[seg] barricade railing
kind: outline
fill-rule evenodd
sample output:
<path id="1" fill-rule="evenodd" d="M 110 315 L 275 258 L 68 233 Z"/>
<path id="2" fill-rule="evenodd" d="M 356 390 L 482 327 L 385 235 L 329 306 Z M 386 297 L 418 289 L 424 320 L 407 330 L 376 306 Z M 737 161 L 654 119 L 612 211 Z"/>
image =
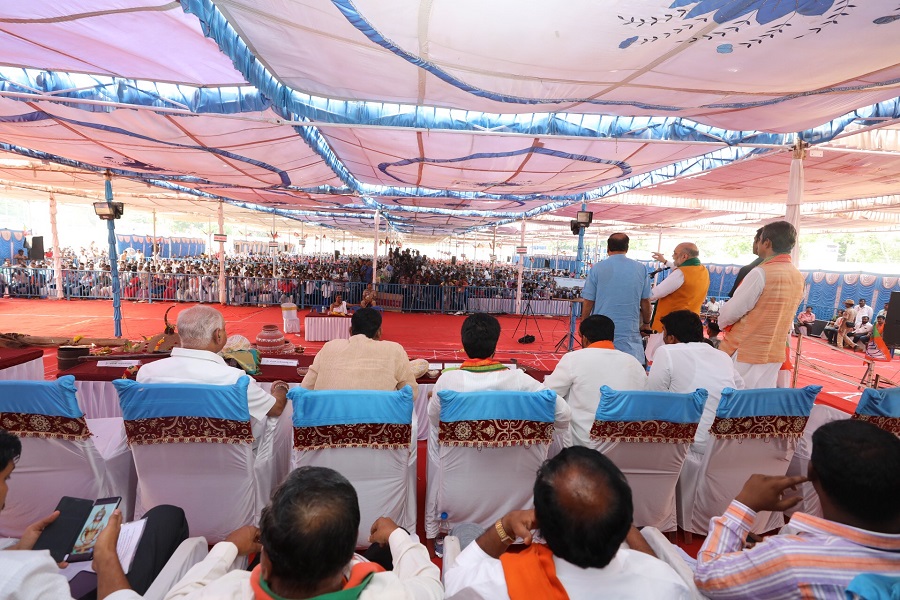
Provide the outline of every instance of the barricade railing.
<path id="1" fill-rule="evenodd" d="M 459 313 L 483 312 L 498 313 L 515 313 L 516 289 L 504 286 L 491 287 L 447 285 L 424 285 L 408 283 L 379 283 L 374 286 L 376 294 L 375 306 L 387 311 Z M 369 284 L 360 282 L 261 277 L 226 277 L 226 303 L 230 305 L 266 306 L 292 302 L 301 310 L 326 309 L 340 294 L 350 307 L 359 306 Z M 188 302 L 217 303 L 219 299 L 219 283 L 216 276 L 209 274 L 157 273 L 146 271 L 124 271 L 119 274 L 122 300 L 157 302 Z M 7 293 L 11 296 L 44 298 L 56 295 L 53 269 L 40 269 L 1 267 L 0 272 L 0 293 Z M 109 271 L 63 269 L 62 274 L 63 296 L 67 299 L 110 299 L 112 295 L 112 280 Z M 569 315 L 571 307 L 568 302 L 550 299 L 547 290 L 532 290 L 523 294 L 523 306 L 528 304 L 533 314 L 563 316 Z"/>

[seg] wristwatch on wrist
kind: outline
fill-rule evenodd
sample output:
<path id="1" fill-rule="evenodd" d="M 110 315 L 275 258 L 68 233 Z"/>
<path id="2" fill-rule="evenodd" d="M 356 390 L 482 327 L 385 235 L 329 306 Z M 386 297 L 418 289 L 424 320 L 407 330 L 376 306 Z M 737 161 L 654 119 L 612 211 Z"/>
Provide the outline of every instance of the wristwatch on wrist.
<path id="1" fill-rule="evenodd" d="M 502 524 L 502 519 L 498 519 L 498 520 L 495 524 L 495 528 L 499 536 L 502 543 L 508 544 L 512 544 L 515 540 L 508 535 L 504 528 Z"/>

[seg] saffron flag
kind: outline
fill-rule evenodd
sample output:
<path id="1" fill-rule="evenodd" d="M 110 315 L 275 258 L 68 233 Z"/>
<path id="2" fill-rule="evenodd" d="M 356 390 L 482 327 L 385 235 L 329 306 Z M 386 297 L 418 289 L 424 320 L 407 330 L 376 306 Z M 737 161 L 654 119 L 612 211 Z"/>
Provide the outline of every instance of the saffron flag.
<path id="1" fill-rule="evenodd" d="M 865 354 L 876 361 L 891 361 L 892 357 L 891 352 L 884 341 L 883 334 L 883 330 L 884 324 L 874 326 L 869 342 L 866 344 Z"/>

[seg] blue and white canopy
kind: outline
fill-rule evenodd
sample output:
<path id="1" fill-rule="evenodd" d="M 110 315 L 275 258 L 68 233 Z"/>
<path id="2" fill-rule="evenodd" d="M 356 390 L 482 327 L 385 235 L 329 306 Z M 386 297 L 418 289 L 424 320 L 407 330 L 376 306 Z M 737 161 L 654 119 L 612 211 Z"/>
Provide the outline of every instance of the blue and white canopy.
<path id="1" fill-rule="evenodd" d="M 109 168 L 116 178 L 116 192 L 170 203 L 183 199 L 218 201 L 345 230 L 371 232 L 377 208 L 394 231 L 413 236 L 447 236 L 528 218 L 563 227 L 584 201 L 601 224 L 632 229 L 752 227 L 784 213 L 791 148 L 799 139 L 824 151 L 807 159 L 804 228 L 896 227 L 900 188 L 900 5 L 891 2 L 838 0 L 495 0 L 487 3 L 470 0 L 180 0 L 29 0 L 0 6 L 0 186 L 78 197 L 102 189 L 102 174 Z"/>

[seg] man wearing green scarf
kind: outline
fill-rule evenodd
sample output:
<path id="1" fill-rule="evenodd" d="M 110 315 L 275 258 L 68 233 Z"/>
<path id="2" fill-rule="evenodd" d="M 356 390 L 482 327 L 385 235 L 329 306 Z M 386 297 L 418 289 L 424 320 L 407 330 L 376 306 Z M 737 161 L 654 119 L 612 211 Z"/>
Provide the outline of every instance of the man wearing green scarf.
<path id="1" fill-rule="evenodd" d="M 672 261 L 666 261 L 665 256 L 659 253 L 653 253 L 653 258 L 664 263 L 672 270 L 668 277 L 653 288 L 650 300 L 657 303 L 652 323 L 650 328 L 657 332 L 662 332 L 661 318 L 675 311 L 686 310 L 699 314 L 709 289 L 709 271 L 700 263 L 698 246 L 690 242 L 682 242 L 674 249 Z M 664 344 L 660 333 L 649 338 L 646 351 L 647 360 L 651 362 L 656 348 Z"/>

